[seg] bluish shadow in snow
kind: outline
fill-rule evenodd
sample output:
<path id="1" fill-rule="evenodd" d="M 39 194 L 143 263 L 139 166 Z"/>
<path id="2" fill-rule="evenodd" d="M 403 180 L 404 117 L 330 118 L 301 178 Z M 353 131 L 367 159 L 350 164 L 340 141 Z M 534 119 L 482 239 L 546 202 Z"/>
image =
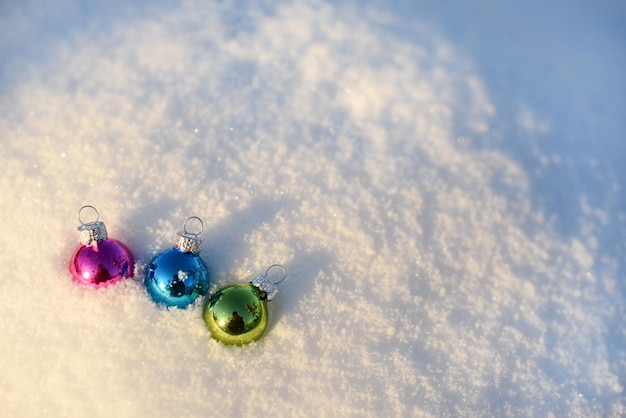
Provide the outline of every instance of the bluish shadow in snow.
<path id="1" fill-rule="evenodd" d="M 237 267 L 234 263 L 244 254 L 250 252 L 245 237 L 260 227 L 263 223 L 268 222 L 283 208 L 288 204 L 288 199 L 276 200 L 259 199 L 247 208 L 239 210 L 233 210 L 229 217 L 211 228 L 206 235 L 205 245 L 208 250 L 204 260 L 218 272 L 227 272 L 233 270 Z M 267 263 L 279 263 L 283 260 L 268 260 Z"/>
<path id="2" fill-rule="evenodd" d="M 441 31 L 442 36 L 452 42 L 456 51 L 470 60 L 496 109 L 487 132 L 477 135 L 467 124 L 463 107 L 455 109 L 454 135 L 464 140 L 462 145 L 474 151 L 494 150 L 507 156 L 524 170 L 530 186 L 529 197 L 533 211 L 543 213 L 548 224 L 566 243 L 577 238 L 591 249 L 595 259 L 591 274 L 616 282 L 619 296 L 604 288 L 600 280 L 588 290 L 603 296 L 615 308 L 604 324 L 606 345 L 613 372 L 620 377 L 620 384 L 626 387 L 626 379 L 620 366 L 624 362 L 626 342 L 622 324 L 625 313 L 626 282 L 620 279 L 626 276 L 626 193 L 626 171 L 622 168 L 626 157 L 626 123 L 623 116 L 626 112 L 626 32 L 623 22 L 626 17 L 626 8 L 621 2 L 605 1 L 599 3 L 569 2 L 546 3 L 456 2 L 443 14 L 439 2 L 396 2 L 394 17 L 401 23 L 386 29 L 410 40 L 414 35 L 411 22 L 425 21 Z M 559 385 L 565 385 L 580 373 L 553 359 L 546 359 L 538 367 Z M 502 395 L 515 388 L 515 382 L 504 380 L 498 389 L 492 388 L 486 395 L 496 405 L 516 404 L 515 397 Z M 547 323 L 563 321 L 566 314 L 552 304 L 540 315 Z M 549 331 L 546 342 L 549 352 L 570 343 Z M 544 278 L 520 269 L 518 275 L 540 285 Z M 568 349 L 580 351 L 581 356 L 591 355 L 574 339 Z M 531 241 L 539 225 L 530 223 L 525 231 Z M 593 388 L 578 386 L 580 393 L 591 393 Z M 565 408 L 563 404 L 545 406 L 550 410 Z M 595 304 L 584 309 L 600 309 Z"/>
<path id="3" fill-rule="evenodd" d="M 626 210 L 626 195 L 621 191 L 626 183 L 626 171 L 620 168 L 626 154 L 626 123 L 622 116 L 626 110 L 626 76 L 622 75 L 626 64 L 626 31 L 622 23 L 626 15 L 626 8 L 619 2 L 607 1 L 591 4 L 581 2 L 556 4 L 532 3 L 502 3 L 487 0 L 477 3 L 455 2 L 447 13 L 442 13 L 437 2 L 404 2 L 396 4 L 399 23 L 392 30 L 402 37 L 412 38 L 411 23 L 419 19 L 434 25 L 459 53 L 470 59 L 496 108 L 489 133 L 478 135 L 469 130 L 464 120 L 464 108 L 456 109 L 455 133 L 475 149 L 495 149 L 519 163 L 528 175 L 532 185 L 530 198 L 536 208 L 546 213 L 546 217 L 564 237 L 578 236 L 581 228 L 580 220 L 586 216 L 582 211 L 581 199 L 585 199 L 591 207 L 606 211 L 610 220 L 604 224 L 602 249 L 597 254 L 612 255 L 624 261 L 624 245 L 620 238 L 626 230 L 626 223 L 618 215 Z"/>

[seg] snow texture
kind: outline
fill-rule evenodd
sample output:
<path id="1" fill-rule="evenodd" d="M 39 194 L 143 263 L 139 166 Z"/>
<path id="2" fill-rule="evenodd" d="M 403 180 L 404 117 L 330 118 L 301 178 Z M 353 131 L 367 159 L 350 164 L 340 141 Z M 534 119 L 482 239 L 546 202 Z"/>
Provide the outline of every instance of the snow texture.
<path id="1" fill-rule="evenodd" d="M 68 416 L 72 417 L 329 416 L 624 416 L 626 412 L 626 196 L 626 122 L 626 9 L 623 2 L 372 1 L 337 4 L 323 1 L 247 2 L 45 2 L 0 2 L 0 269 L 0 417 Z M 228 347 L 211 339 L 201 317 L 202 301 L 187 310 L 157 308 L 141 284 L 145 265 L 152 255 L 171 246 L 186 217 L 199 215 L 205 223 L 203 256 L 211 271 L 212 287 L 245 282 L 273 263 L 284 263 L 289 274 L 270 306 L 270 324 L 263 339 L 246 347 Z M 67 262 L 77 243 L 77 210 L 86 203 L 97 207 L 111 237 L 128 244 L 137 260 L 136 278 L 98 291 L 71 282 Z"/>

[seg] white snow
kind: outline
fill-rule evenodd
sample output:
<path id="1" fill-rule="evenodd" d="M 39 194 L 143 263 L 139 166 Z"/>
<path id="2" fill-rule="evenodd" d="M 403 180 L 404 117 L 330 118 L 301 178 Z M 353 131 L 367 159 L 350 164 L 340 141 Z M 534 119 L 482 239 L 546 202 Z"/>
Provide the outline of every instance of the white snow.
<path id="1" fill-rule="evenodd" d="M 374 416 L 622 416 L 626 414 L 626 284 L 625 122 L 626 106 L 626 8 L 619 2 L 460 2 L 361 2 L 345 5 L 325 1 L 243 2 L 72 2 L 30 1 L 0 5 L 0 336 L 0 417 L 72 416 Z M 143 268 L 154 254 L 171 246 L 186 217 L 197 215 L 205 222 L 203 257 L 211 272 L 212 288 L 248 281 L 274 263 L 284 263 L 289 274 L 271 304 L 267 335 L 247 347 L 227 347 L 210 339 L 201 317 L 202 301 L 185 311 L 154 306 L 142 286 Z M 112 237 L 124 242 L 137 258 L 136 278 L 98 291 L 78 286 L 69 279 L 68 260 L 77 243 L 78 208 L 94 204 Z"/>

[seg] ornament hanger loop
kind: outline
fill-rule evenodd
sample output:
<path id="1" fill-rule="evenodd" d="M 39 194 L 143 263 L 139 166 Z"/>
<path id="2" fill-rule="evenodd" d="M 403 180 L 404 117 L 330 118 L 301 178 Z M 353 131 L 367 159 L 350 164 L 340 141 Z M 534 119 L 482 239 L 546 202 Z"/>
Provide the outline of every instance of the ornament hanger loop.
<path id="1" fill-rule="evenodd" d="M 275 282 L 271 282 L 275 285 L 276 285 L 282 282 L 286 277 L 286 269 L 283 265 L 277 264 L 273 264 L 268 267 L 265 273 L 266 278 L 267 277 L 270 270 L 275 267 L 279 268 L 282 270 L 282 274 L 281 279 Z"/>
<path id="2" fill-rule="evenodd" d="M 185 234 L 188 235 L 192 235 L 196 237 L 202 233 L 204 228 L 202 220 L 198 217 L 197 216 L 193 216 L 188 218 L 187 219 L 184 223 L 183 228 Z M 193 219 L 194 219 L 198 221 L 200 225 L 200 230 L 196 233 L 191 232 L 187 230 L 187 223 Z"/>
<path id="3" fill-rule="evenodd" d="M 79 222 L 83 225 L 93 225 L 97 223 L 99 219 L 99 214 L 96 208 L 90 205 L 85 205 L 79 209 L 78 216 Z M 95 214 L 96 219 L 94 221 L 88 222 L 84 222 L 82 218 L 81 219 L 81 215 L 85 209 L 87 209 L 88 208 L 92 209 Z"/>

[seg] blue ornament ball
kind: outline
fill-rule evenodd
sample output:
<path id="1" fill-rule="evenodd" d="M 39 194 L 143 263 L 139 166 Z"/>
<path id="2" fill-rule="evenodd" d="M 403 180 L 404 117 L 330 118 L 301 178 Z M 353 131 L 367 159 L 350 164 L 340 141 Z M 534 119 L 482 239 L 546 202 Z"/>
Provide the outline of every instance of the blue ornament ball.
<path id="1" fill-rule="evenodd" d="M 183 231 L 179 232 L 175 247 L 159 254 L 152 259 L 146 269 L 144 282 L 149 294 L 155 302 L 170 306 L 185 308 L 196 300 L 198 296 L 205 295 L 207 291 L 209 277 L 207 267 L 199 254 L 202 249 L 202 240 L 198 237 L 203 228 L 202 220 L 195 216 L 187 219 L 183 226 Z M 187 230 L 187 223 L 192 220 L 198 221 L 200 229 L 198 233 L 194 233 Z"/>
<path id="2" fill-rule="evenodd" d="M 208 288 L 208 273 L 206 265 L 199 255 L 190 252 L 186 253 L 178 248 L 172 248 L 161 253 L 153 258 L 146 268 L 145 283 L 148 292 L 154 301 L 169 306 L 175 306 L 181 308 L 185 308 L 194 302 L 198 296 L 205 295 Z"/>

